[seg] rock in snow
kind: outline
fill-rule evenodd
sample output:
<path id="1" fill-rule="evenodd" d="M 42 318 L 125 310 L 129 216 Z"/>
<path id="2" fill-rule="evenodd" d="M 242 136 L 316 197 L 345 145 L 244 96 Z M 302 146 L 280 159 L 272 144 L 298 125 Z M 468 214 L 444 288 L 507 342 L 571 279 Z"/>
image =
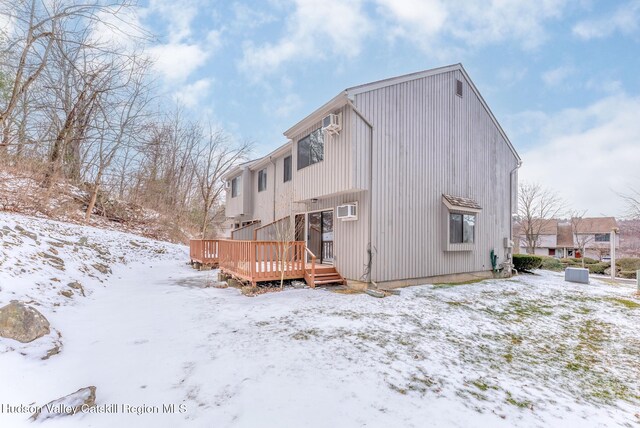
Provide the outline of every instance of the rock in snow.
<path id="1" fill-rule="evenodd" d="M 16 340 L 25 343 L 30 342 L 49 333 L 50 331 L 48 320 L 37 310 L 18 301 L 13 301 L 0 309 L 0 336 Z"/>
<path id="2" fill-rule="evenodd" d="M 91 386 L 82 388 L 73 393 L 58 399 L 52 401 L 39 408 L 30 418 L 35 421 L 40 420 L 40 421 L 61 416 L 73 415 L 79 412 L 95 406 L 96 392 L 96 386 Z"/>

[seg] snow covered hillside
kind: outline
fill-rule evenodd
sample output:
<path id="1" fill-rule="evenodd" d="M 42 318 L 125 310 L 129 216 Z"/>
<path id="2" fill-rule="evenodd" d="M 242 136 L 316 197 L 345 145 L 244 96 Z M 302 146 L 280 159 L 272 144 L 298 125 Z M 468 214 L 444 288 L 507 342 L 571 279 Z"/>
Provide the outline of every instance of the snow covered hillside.
<path id="1" fill-rule="evenodd" d="M 104 413 L 87 413 L 46 420 L 46 427 L 178 426 L 215 427 L 363 427 L 450 427 L 637 426 L 640 422 L 640 343 L 637 332 L 640 321 L 640 302 L 631 287 L 593 280 L 590 286 L 564 283 L 558 274 L 550 273 L 461 285 L 428 285 L 403 289 L 401 295 L 378 299 L 362 294 L 342 294 L 320 289 L 289 290 L 247 298 L 236 289 L 207 288 L 216 278 L 216 271 L 196 272 L 187 265 L 187 248 L 118 233 L 0 213 L 0 307 L 13 299 L 28 301 L 50 320 L 52 333 L 27 345 L 0 337 L 0 405 L 43 404 L 90 385 L 96 386 L 96 404 Z M 0 413 L 0 426 L 29 426 L 28 413 L 5 413 Z M 60 352 L 42 360 L 56 340 L 60 342 Z M 85 293 L 68 285 L 77 280 Z M 73 291 L 69 298 L 60 292 Z"/>

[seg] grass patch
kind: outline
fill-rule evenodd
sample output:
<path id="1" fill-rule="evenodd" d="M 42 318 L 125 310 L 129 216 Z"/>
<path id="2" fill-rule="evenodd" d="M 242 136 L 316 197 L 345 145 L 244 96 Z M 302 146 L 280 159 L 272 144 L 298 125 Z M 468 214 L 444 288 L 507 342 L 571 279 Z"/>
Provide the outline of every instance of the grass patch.
<path id="1" fill-rule="evenodd" d="M 640 303 L 637 302 L 632 300 L 621 298 L 607 298 L 608 301 L 622 305 L 628 308 L 629 309 L 635 309 L 640 308 Z"/>
<path id="2" fill-rule="evenodd" d="M 484 381 L 484 380 L 480 379 L 476 379 L 476 380 L 471 381 L 471 384 L 481 391 L 485 392 L 491 389 L 497 390 L 499 388 L 497 387 L 489 384 Z"/>
<path id="3" fill-rule="evenodd" d="M 296 340 L 308 340 L 312 338 L 312 337 L 316 337 L 320 336 L 320 331 L 317 329 L 305 329 L 307 330 L 302 330 L 292 335 L 291 337 Z"/>
<path id="4" fill-rule="evenodd" d="M 438 283 L 433 284 L 434 289 L 442 289 L 454 287 L 458 286 L 475 284 L 483 281 L 487 279 L 485 278 L 481 279 L 474 279 L 460 282 L 456 282 Z"/>
<path id="5" fill-rule="evenodd" d="M 511 393 L 507 391 L 507 397 L 505 401 L 510 404 L 520 408 L 527 408 L 533 410 L 533 404 L 531 401 L 524 399 L 526 400 L 519 400 L 513 397 Z"/>

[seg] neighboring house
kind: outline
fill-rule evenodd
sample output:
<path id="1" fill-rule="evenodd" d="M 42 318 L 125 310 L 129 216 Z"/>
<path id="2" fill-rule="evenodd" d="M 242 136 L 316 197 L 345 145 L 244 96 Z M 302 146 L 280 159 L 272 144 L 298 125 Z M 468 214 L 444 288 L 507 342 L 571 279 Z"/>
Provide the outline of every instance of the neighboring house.
<path id="1" fill-rule="evenodd" d="M 541 220 L 537 219 L 532 222 L 534 231 L 539 231 L 536 243 L 535 254 L 538 255 L 555 255 L 555 249 L 557 248 L 558 232 L 558 220 L 554 219 Z M 514 227 L 514 233 L 515 237 L 514 242 L 515 247 L 514 252 L 526 254 L 527 252 L 527 240 L 525 235 L 527 227 L 527 224 L 516 224 Z"/>
<path id="2" fill-rule="evenodd" d="M 617 230 L 618 226 L 615 217 L 595 217 L 569 220 L 559 220 L 555 219 L 545 220 L 540 232 L 535 251 L 536 255 L 550 256 L 558 258 L 571 257 L 579 258 L 583 256 L 600 260 L 609 258 L 610 254 L 612 230 Z M 515 228 L 520 253 L 527 253 L 527 243 L 524 233 L 526 226 Z M 615 233 L 615 246 L 619 248 L 619 234 Z M 581 254 L 579 249 L 584 246 L 585 254 Z"/>
<path id="3" fill-rule="evenodd" d="M 422 283 L 433 278 L 456 274 L 489 275 L 492 269 L 491 251 L 496 254 L 499 263 L 510 262 L 511 220 L 515 205 L 520 158 L 489 108 L 461 64 L 457 64 L 366 84 L 346 89 L 285 132 L 289 142 L 265 157 L 240 165 L 227 174 L 226 214 L 238 228 L 233 234 L 235 239 L 274 240 L 276 226 L 288 223 L 290 232 L 288 238 L 303 241 L 322 263 L 333 264 L 344 277 L 352 281 L 370 281 L 389 287 Z"/>

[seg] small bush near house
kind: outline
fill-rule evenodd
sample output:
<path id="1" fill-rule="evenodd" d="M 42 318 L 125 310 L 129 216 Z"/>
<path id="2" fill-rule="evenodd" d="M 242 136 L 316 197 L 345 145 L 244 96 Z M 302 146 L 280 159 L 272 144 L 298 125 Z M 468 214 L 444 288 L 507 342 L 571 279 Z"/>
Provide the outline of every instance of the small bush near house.
<path id="1" fill-rule="evenodd" d="M 636 271 L 620 271 L 618 275 L 619 277 L 624 278 L 632 279 L 636 279 Z"/>
<path id="2" fill-rule="evenodd" d="M 561 271 L 564 269 L 564 265 L 560 262 L 560 260 L 553 257 L 544 257 L 542 262 L 541 269 L 553 271 Z"/>
<path id="3" fill-rule="evenodd" d="M 584 261 L 585 265 L 590 264 L 595 264 L 599 263 L 599 261 L 591 258 L 585 257 L 584 256 Z M 575 260 L 581 264 L 583 259 L 572 259 Z"/>
<path id="4" fill-rule="evenodd" d="M 599 274 L 605 274 L 605 270 L 609 268 L 610 267 L 610 263 L 603 262 L 599 262 L 599 263 L 585 265 L 585 267 L 589 269 L 590 273 Z"/>
<path id="5" fill-rule="evenodd" d="M 513 261 L 515 269 L 520 272 L 525 272 L 530 271 L 534 269 L 539 269 L 542 265 L 544 259 L 540 256 L 525 254 L 513 254 Z"/>

